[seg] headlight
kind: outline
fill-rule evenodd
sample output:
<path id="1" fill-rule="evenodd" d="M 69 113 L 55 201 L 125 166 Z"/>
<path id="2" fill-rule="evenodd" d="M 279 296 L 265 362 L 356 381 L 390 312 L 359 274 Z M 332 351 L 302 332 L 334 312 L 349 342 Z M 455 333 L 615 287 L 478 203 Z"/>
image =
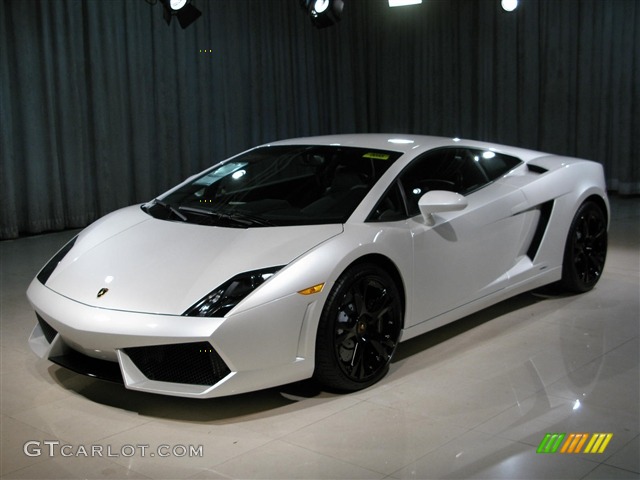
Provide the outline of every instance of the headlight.
<path id="1" fill-rule="evenodd" d="M 182 316 L 209 317 L 220 317 L 225 315 L 241 301 L 269 278 L 282 268 L 281 266 L 248 272 L 235 276 L 211 292 L 187 310 Z"/>
<path id="2" fill-rule="evenodd" d="M 67 254 L 71 250 L 75 243 L 77 239 L 77 234 L 73 239 L 68 242 L 63 248 L 58 251 L 38 274 L 37 279 L 44 285 L 60 262 Z"/>

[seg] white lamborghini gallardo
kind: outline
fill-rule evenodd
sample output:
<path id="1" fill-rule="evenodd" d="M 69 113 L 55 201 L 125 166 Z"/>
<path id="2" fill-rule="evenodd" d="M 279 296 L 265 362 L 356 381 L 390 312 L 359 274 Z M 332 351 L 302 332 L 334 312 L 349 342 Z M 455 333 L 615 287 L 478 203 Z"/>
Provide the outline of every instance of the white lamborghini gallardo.
<path id="1" fill-rule="evenodd" d="M 38 355 L 77 372 L 124 383 L 127 388 L 170 395 L 207 398 L 255 390 L 312 377 L 333 390 L 352 391 L 370 386 L 386 374 L 398 343 L 530 289 L 554 282 L 575 293 L 591 290 L 598 281 L 605 265 L 609 211 L 602 166 L 595 162 L 486 143 L 437 137 L 370 134 L 304 138 L 278 142 L 254 148 L 217 164 L 145 204 L 128 207 L 101 218 L 64 246 L 35 277 L 27 292 L 38 321 L 28 342 Z"/>

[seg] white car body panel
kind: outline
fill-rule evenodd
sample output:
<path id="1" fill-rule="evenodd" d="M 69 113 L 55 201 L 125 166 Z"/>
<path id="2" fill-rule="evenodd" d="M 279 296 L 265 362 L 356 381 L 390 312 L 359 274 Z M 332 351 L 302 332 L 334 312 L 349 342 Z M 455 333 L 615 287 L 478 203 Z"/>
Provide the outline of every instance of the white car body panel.
<path id="1" fill-rule="evenodd" d="M 47 282 L 51 290 L 85 304 L 102 308 L 170 315 L 179 315 L 212 289 L 237 273 L 261 268 L 287 264 L 317 244 L 342 232 L 342 225 L 325 225 L 252 229 L 247 230 L 184 224 L 151 219 L 136 206 L 122 212 L 126 216 L 140 216 L 141 221 L 109 238 L 109 242 L 102 242 L 63 260 Z M 265 264 L 256 264 L 255 259 L 245 254 L 254 249 L 256 244 L 260 244 Z M 109 294 L 99 298 L 95 294 L 102 288 L 109 288 Z M 135 252 L 134 259 L 127 256 L 128 251 Z M 162 281 L 169 273 L 171 277 L 170 281 Z M 150 282 L 149 278 L 161 281 Z"/>
<path id="2" fill-rule="evenodd" d="M 112 213 L 84 230 L 44 284 L 35 278 L 26 293 L 35 311 L 56 333 L 50 342 L 40 324 L 36 325 L 29 342 L 33 351 L 40 357 L 56 357 L 72 350 L 88 357 L 118 363 L 126 388 L 163 394 L 204 398 L 235 394 L 309 378 L 314 372 L 317 325 L 331 288 L 349 266 L 364 259 L 383 259 L 396 270 L 403 295 L 404 319 L 400 342 L 419 335 L 514 295 L 561 279 L 564 246 L 570 222 L 579 206 L 588 198 L 596 195 L 609 211 L 601 165 L 593 162 L 480 142 L 435 137 L 379 135 L 313 137 L 276 142 L 270 145 L 347 145 L 405 153 L 387 170 L 343 224 L 249 228 L 227 228 L 154 219 L 135 206 Z M 407 165 L 419 155 L 438 147 L 479 148 L 517 157 L 524 162 L 500 178 L 464 197 L 466 208 L 432 213 L 432 225 L 420 215 L 390 222 L 366 222 L 373 207 Z M 126 352 L 127 348 L 208 341 L 231 371 L 215 385 L 197 385 L 151 380 L 144 375 Z M 182 314 L 204 296 L 237 274 L 277 266 L 284 267 L 222 317 L 190 317 Z M 528 255 L 544 204 L 554 205 L 533 259 Z M 322 283 L 324 287 L 317 294 L 303 295 L 299 291 Z M 97 292 L 108 287 L 108 293 L 98 299 Z M 531 171 L 526 163 L 536 166 L 538 171 Z M 397 143 L 398 137 L 412 143 Z"/>

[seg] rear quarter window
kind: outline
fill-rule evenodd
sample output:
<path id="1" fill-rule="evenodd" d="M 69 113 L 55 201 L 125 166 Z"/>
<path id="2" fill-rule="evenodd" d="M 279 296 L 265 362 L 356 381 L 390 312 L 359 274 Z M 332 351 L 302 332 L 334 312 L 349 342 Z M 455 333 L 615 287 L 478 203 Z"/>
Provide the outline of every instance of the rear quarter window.
<path id="1" fill-rule="evenodd" d="M 515 157 L 510 156 L 489 151 L 483 152 L 475 152 L 475 154 L 478 158 L 478 162 L 487 175 L 490 180 L 494 180 L 507 173 L 521 163 L 521 160 Z"/>

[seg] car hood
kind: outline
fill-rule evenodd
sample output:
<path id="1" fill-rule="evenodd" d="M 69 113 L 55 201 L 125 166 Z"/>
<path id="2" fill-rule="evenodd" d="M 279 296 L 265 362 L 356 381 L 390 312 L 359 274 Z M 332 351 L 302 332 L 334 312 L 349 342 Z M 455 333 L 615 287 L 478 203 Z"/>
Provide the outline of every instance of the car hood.
<path id="1" fill-rule="evenodd" d="M 343 231 L 342 225 L 324 225 L 251 228 L 247 229 L 215 227 L 160 220 L 149 217 L 137 207 L 130 207 L 110 215 L 82 232 L 71 250 L 58 265 L 45 284 L 51 290 L 81 303 L 102 308 L 159 314 L 180 315 L 207 294 L 230 278 L 240 273 L 275 266 L 284 266 L 314 247 Z M 106 288 L 107 292 L 98 298 L 98 291 Z"/>

